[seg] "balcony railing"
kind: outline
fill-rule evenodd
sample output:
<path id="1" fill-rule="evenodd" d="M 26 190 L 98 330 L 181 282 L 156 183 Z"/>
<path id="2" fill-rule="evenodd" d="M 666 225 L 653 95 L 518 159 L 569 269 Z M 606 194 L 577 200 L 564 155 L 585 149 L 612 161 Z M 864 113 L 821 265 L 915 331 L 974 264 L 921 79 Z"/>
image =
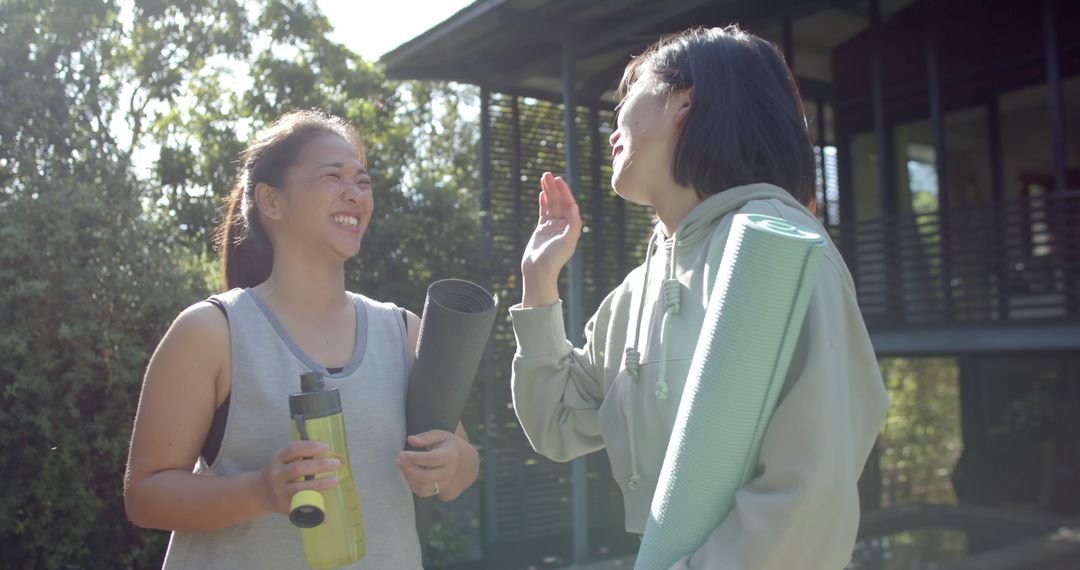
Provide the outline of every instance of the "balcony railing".
<path id="1" fill-rule="evenodd" d="M 861 308 L 870 329 L 929 324 L 989 322 L 1025 319 L 1080 320 L 1080 190 L 1061 193 L 1052 192 L 981 207 L 924 214 L 913 214 L 850 223 L 833 228 L 833 235 L 853 275 Z"/>

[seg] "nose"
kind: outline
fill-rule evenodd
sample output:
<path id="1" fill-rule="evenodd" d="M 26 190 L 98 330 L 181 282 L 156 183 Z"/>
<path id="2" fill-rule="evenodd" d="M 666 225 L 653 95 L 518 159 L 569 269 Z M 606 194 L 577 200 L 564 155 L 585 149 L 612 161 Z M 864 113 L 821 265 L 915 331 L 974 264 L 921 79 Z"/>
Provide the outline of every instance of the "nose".
<path id="1" fill-rule="evenodd" d="M 356 205 L 360 204 L 365 196 L 371 194 L 370 182 L 366 181 L 361 182 L 361 183 L 349 185 L 344 195 L 344 200 L 351 205 Z"/>
<path id="2" fill-rule="evenodd" d="M 618 130 L 616 130 L 610 135 L 609 140 L 610 144 L 614 147 L 617 143 L 620 137 L 620 134 Z"/>

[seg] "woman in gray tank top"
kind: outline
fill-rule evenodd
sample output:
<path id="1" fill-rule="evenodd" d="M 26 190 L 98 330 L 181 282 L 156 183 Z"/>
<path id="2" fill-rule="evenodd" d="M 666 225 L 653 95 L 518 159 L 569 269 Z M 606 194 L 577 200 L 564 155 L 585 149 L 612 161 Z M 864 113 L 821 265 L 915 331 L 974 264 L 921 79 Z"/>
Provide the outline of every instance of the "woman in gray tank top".
<path id="1" fill-rule="evenodd" d="M 228 291 L 183 311 L 163 338 L 148 367 L 134 427 L 125 484 L 125 502 L 130 521 L 139 526 L 173 531 L 164 563 L 166 569 L 306 568 L 299 532 L 286 517 L 292 495 L 303 489 L 324 490 L 339 483 L 334 476 L 304 481 L 304 476 L 336 471 L 338 459 L 313 459 L 328 449 L 319 442 L 291 442 L 287 395 L 298 390 L 299 374 L 318 370 L 339 390 L 343 404 L 352 471 L 364 512 L 367 554 L 349 569 L 413 569 L 422 567 L 412 495 L 453 500 L 477 479 L 479 459 L 459 424 L 456 433 L 437 431 L 408 435 L 405 430 L 405 394 L 419 326 L 417 315 L 345 290 L 344 262 L 358 252 L 374 206 L 364 150 L 358 133 L 341 119 L 313 111 L 297 111 L 284 116 L 259 133 L 242 155 L 241 179 L 232 193 L 219 237 Z M 404 451 L 405 442 L 422 451 Z"/>

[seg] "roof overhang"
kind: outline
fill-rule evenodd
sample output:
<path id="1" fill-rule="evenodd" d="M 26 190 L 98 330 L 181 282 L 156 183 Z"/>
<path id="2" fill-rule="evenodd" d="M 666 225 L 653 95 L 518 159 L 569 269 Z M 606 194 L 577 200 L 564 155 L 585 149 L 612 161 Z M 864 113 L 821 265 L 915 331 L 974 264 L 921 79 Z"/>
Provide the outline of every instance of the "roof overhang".
<path id="1" fill-rule="evenodd" d="M 557 99 L 563 91 L 562 62 L 564 46 L 571 46 L 579 102 L 611 99 L 626 62 L 662 35 L 695 26 L 715 26 L 736 23 L 780 45 L 784 42 L 785 21 L 796 23 L 788 27 L 797 71 L 805 96 L 826 97 L 832 75 L 828 55 L 832 48 L 866 27 L 865 3 L 858 0 L 675 0 L 660 2 L 649 0 L 604 0 L 593 2 L 539 0 L 477 0 L 427 31 L 385 54 L 381 59 L 390 78 L 457 81 L 485 86 L 494 91 Z M 882 0 L 885 11 L 910 0 Z"/>

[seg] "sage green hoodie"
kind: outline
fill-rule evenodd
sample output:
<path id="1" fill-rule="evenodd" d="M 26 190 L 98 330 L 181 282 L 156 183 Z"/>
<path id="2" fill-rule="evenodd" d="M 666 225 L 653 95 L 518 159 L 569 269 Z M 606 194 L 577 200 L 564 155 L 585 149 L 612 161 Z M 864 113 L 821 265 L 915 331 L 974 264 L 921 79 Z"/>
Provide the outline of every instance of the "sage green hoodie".
<path id="1" fill-rule="evenodd" d="M 642 534 L 691 361 L 734 213 L 755 213 L 779 217 L 828 235 L 814 216 L 783 189 L 766 183 L 729 188 L 704 200 L 687 215 L 669 239 L 655 231 L 645 260 L 602 303 L 585 328 L 585 347 L 573 348 L 565 333 L 561 304 L 523 309 L 518 305 L 510 308 L 518 346 L 513 363 L 512 387 L 515 411 L 534 450 L 554 460 L 563 462 L 606 447 L 614 477 L 624 496 L 626 530 Z M 674 568 L 743 569 L 842 569 L 850 560 L 860 513 L 856 483 L 885 417 L 887 399 L 876 358 L 857 304 L 853 281 L 834 244 L 828 241 L 780 400 L 764 434 L 754 478 L 736 493 L 735 507 L 698 551 L 680 561 Z"/>

